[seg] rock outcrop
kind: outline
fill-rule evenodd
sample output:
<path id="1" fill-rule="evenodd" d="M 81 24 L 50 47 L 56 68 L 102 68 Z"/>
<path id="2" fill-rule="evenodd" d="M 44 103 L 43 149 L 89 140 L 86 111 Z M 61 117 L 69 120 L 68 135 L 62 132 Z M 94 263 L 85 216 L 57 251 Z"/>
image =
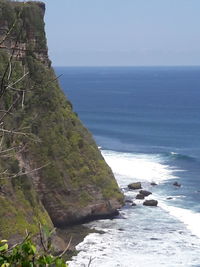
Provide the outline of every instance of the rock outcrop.
<path id="1" fill-rule="evenodd" d="M 176 181 L 172 184 L 177 187 L 181 187 L 181 184 Z"/>
<path id="2" fill-rule="evenodd" d="M 128 185 L 129 190 L 130 189 L 133 190 L 137 190 L 142 188 L 141 183 L 142 182 L 135 182 Z"/>
<path id="3" fill-rule="evenodd" d="M 146 197 L 142 194 L 140 193 L 136 195 L 136 199 L 144 199 Z"/>
<path id="4" fill-rule="evenodd" d="M 150 191 L 144 190 L 140 190 L 139 193 L 145 197 L 146 197 L 152 194 Z"/>
<path id="5" fill-rule="evenodd" d="M 150 200 L 145 200 L 143 204 L 145 206 L 157 206 L 158 205 L 158 201 L 156 200 L 152 200 L 154 199 Z"/>
<path id="6" fill-rule="evenodd" d="M 7 79 L 18 88 L 14 91 L 8 90 L 1 95 L 0 110 L 7 110 L 14 101 L 15 103 L 1 122 L 5 129 L 12 129 L 7 136 L 5 131 L 0 133 L 0 139 L 4 138 L 3 146 L 5 150 L 12 150 L 12 155 L 0 157 L 0 171 L 1 175 L 0 186 L 0 237 L 16 240 L 25 233 L 25 229 L 34 233 L 38 230 L 38 221 L 50 227 L 64 227 L 94 219 L 104 217 L 114 216 L 123 203 L 123 195 L 119 189 L 112 172 L 105 162 L 90 133 L 82 124 L 72 108 L 72 104 L 67 100 L 60 88 L 49 60 L 43 21 L 45 6 L 40 2 L 29 2 L 23 3 L 0 0 L 0 59 L 1 89 L 6 88 Z M 20 101 L 16 102 L 17 96 Z M 23 134 L 16 134 L 23 131 Z M 16 82 L 23 77 L 20 81 Z"/>

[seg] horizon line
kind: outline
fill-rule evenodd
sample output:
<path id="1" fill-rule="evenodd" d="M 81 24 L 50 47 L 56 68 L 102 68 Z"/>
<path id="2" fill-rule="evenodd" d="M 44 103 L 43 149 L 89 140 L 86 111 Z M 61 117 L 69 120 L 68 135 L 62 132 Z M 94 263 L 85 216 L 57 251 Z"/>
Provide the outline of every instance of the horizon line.
<path id="1" fill-rule="evenodd" d="M 100 67 L 105 68 L 121 68 L 125 67 L 123 68 L 135 67 L 139 68 L 139 67 L 143 68 L 150 67 L 173 67 L 171 68 L 176 67 L 200 67 L 200 63 L 199 65 L 115 65 L 117 66 L 113 65 L 52 65 L 52 67 L 62 67 L 79 68 L 99 68 L 97 67 L 102 68 Z"/>

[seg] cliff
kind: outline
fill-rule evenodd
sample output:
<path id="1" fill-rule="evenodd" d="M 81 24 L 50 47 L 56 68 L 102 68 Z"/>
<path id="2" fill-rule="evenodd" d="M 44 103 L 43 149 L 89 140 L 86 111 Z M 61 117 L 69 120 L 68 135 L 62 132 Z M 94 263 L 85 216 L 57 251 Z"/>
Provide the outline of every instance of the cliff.
<path id="1" fill-rule="evenodd" d="M 77 116 L 73 111 L 71 103 L 67 100 L 59 86 L 49 59 L 44 28 L 44 18 L 45 6 L 40 2 L 29 2 L 23 3 L 0 0 L 0 115 L 0 237 L 16 240 L 23 235 L 26 229 L 36 234 L 38 230 L 38 222 L 51 227 L 55 226 L 60 228 L 90 220 L 114 215 L 121 206 L 123 201 L 123 197 L 119 189 L 111 170 L 105 162 L 90 133 L 82 124 Z"/>

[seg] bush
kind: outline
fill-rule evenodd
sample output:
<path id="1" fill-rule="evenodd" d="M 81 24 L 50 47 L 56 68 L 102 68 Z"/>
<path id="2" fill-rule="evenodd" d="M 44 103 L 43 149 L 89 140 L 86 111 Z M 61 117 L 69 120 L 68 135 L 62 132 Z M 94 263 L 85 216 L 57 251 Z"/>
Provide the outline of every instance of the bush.
<path id="1" fill-rule="evenodd" d="M 49 266 L 62 267 L 66 267 L 68 266 L 65 262 L 63 258 L 60 256 L 55 257 L 48 252 L 38 251 L 35 244 L 34 244 L 29 236 L 27 236 L 25 240 L 21 243 L 9 248 L 7 241 L 8 240 L 1 240 L 0 243 L 0 267 L 13 267 L 17 266 L 26 267 L 38 267 Z"/>

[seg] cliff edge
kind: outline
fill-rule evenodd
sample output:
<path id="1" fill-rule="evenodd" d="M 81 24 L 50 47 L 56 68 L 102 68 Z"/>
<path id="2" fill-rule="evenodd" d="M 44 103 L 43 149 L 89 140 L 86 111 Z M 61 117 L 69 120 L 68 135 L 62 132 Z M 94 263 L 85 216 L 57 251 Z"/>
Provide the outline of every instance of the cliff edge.
<path id="1" fill-rule="evenodd" d="M 82 124 L 77 116 L 73 111 L 71 103 L 67 100 L 60 88 L 49 59 L 44 28 L 44 19 L 45 5 L 40 2 L 29 2 L 23 3 L 0 0 L 0 77 L 1 81 L 0 96 L 0 190 L 0 238 L 16 239 L 27 230 L 36 234 L 38 221 L 51 227 L 55 226 L 60 228 L 98 218 L 113 216 L 123 203 L 123 196 L 120 191 L 111 170 L 105 162 L 90 133 Z"/>

